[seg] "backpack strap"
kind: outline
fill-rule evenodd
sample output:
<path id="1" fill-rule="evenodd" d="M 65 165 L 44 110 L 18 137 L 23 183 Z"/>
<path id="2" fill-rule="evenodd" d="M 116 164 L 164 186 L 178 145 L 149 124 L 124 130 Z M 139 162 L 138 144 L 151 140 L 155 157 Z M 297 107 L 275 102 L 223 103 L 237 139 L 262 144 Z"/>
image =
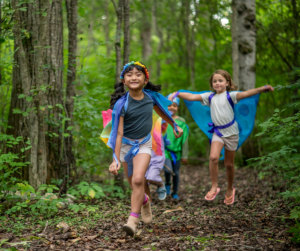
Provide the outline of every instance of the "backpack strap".
<path id="1" fill-rule="evenodd" d="M 215 92 L 211 94 L 208 99 L 209 101 L 209 105 L 211 105 L 211 101 L 214 96 L 216 93 Z"/>
<path id="2" fill-rule="evenodd" d="M 226 91 L 227 93 L 227 99 L 233 110 L 234 110 L 234 102 L 232 100 L 230 95 L 228 91 Z M 212 93 L 209 97 L 208 100 L 209 98 L 209 105 L 211 105 L 211 101 L 214 96 L 216 93 Z"/>
<path id="3" fill-rule="evenodd" d="M 234 110 L 234 102 L 232 100 L 230 95 L 228 91 L 226 91 L 227 93 L 227 98 L 233 110 Z"/>

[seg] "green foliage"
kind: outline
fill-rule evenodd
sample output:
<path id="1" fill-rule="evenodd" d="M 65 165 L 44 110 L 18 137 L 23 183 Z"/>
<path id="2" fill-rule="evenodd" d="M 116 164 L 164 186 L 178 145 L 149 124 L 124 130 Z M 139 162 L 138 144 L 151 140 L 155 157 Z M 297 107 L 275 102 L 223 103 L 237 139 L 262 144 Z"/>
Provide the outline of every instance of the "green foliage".
<path id="1" fill-rule="evenodd" d="M 104 197 L 105 195 L 101 186 L 101 185 L 95 182 L 91 182 L 90 184 L 87 182 L 83 181 L 79 183 L 81 184 L 75 185 L 77 186 L 71 187 L 67 192 L 75 196 L 80 196 L 92 198 L 97 198 Z"/>
<path id="2" fill-rule="evenodd" d="M 300 145 L 299 139 L 300 125 L 300 112 L 298 111 L 290 116 L 283 116 L 289 109 L 293 109 L 300 104 L 296 103 L 286 109 L 279 110 L 281 109 L 276 108 L 272 117 L 259 125 L 263 130 L 255 136 L 262 136 L 260 135 L 268 136 L 274 140 L 274 142 L 281 142 L 276 145 L 277 149 L 281 145 L 280 149 L 271 152 L 263 156 L 247 160 L 262 170 L 261 174 L 261 178 L 270 171 L 274 171 L 279 174 L 279 176 L 286 184 L 287 190 L 280 195 L 288 201 L 291 208 L 290 218 L 297 221 L 296 227 L 290 229 L 290 231 L 294 233 L 293 241 L 299 242 L 300 238 L 299 223 L 297 222 L 300 218 L 300 151 L 299 153 Z"/>

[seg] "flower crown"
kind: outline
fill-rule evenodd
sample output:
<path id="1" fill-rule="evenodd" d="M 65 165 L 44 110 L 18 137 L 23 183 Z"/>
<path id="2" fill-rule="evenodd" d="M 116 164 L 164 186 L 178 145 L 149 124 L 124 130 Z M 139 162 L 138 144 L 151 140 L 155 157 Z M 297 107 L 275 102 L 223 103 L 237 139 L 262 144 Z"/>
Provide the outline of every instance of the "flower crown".
<path id="1" fill-rule="evenodd" d="M 144 68 L 145 73 L 146 77 L 146 79 L 149 79 L 149 73 L 145 65 L 142 64 L 138 61 L 135 62 L 134 61 L 127 63 L 123 68 L 123 69 L 120 75 L 120 79 L 123 79 L 124 78 L 125 70 L 126 70 L 128 66 L 133 65 L 138 65 Z"/>

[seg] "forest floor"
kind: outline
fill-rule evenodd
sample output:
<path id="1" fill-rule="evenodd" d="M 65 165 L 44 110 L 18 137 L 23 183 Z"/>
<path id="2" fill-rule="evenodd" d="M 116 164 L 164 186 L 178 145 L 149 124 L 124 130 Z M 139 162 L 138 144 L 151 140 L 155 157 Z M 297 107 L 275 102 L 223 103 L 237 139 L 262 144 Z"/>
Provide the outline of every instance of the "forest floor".
<path id="1" fill-rule="evenodd" d="M 154 218 L 152 224 L 146 225 L 141 222 L 138 227 L 137 235 L 132 238 L 120 231 L 130 212 L 130 199 L 123 200 L 106 198 L 100 202 L 96 200 L 91 203 L 97 208 L 96 212 L 73 213 L 65 209 L 50 217 L 45 216 L 35 217 L 22 216 L 16 217 L 6 217 L 5 222 L 1 222 L 0 229 L 0 240 L 9 239 L 9 243 L 15 243 L 24 242 L 16 247 L 16 250 L 121 250 L 231 250 L 300 250 L 300 246 L 295 244 L 291 243 L 292 234 L 287 232 L 289 228 L 295 224 L 292 220 L 287 220 L 289 209 L 278 194 L 284 187 L 276 181 L 276 176 L 259 179 L 256 170 L 243 168 L 236 170 L 235 184 L 236 192 L 236 202 L 232 205 L 228 206 L 223 203 L 226 190 L 226 174 L 225 169 L 221 168 L 219 174 L 219 182 L 221 191 L 215 200 L 210 203 L 203 198 L 210 187 L 209 173 L 207 166 L 190 166 L 182 166 L 181 173 L 180 190 L 179 195 L 181 200 L 175 201 L 168 197 L 165 201 L 159 202 L 155 193 L 155 187 L 152 187 L 152 194 L 154 198 L 153 213 Z M 66 229 L 65 238 L 56 226 L 60 222 L 67 222 L 71 229 Z M 0 248 L 11 248 L 11 246 L 4 244 Z M 49 224 L 45 230 L 47 220 Z M 43 235 L 38 235 L 44 231 Z"/>

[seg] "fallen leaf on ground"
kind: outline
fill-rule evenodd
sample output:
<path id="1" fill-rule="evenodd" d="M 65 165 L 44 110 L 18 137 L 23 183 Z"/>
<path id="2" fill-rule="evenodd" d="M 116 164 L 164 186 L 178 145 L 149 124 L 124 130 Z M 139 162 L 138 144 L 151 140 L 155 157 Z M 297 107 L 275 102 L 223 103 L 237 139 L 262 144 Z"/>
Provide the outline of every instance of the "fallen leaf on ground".
<path id="1" fill-rule="evenodd" d="M 179 207 L 175 209 L 167 210 L 164 212 L 162 213 L 168 213 L 178 211 L 183 211 L 185 210 L 181 207 Z"/>
<path id="2" fill-rule="evenodd" d="M 89 240 L 93 240 L 99 236 L 97 235 L 93 235 L 95 236 L 87 236 L 86 238 Z"/>
<path id="3" fill-rule="evenodd" d="M 126 240 L 124 239 L 117 239 L 116 242 L 123 243 L 125 243 Z"/>
<path id="4" fill-rule="evenodd" d="M 69 231 L 70 227 L 67 223 L 63 222 L 61 222 L 55 227 L 62 228 L 63 229 L 63 233 L 67 233 L 65 232 Z"/>
<path id="5" fill-rule="evenodd" d="M 193 229 L 195 227 L 193 225 L 189 225 L 185 227 L 188 229 Z"/>
<path id="6" fill-rule="evenodd" d="M 71 239 L 70 242 L 74 243 L 82 239 L 79 237 L 75 239 Z"/>

